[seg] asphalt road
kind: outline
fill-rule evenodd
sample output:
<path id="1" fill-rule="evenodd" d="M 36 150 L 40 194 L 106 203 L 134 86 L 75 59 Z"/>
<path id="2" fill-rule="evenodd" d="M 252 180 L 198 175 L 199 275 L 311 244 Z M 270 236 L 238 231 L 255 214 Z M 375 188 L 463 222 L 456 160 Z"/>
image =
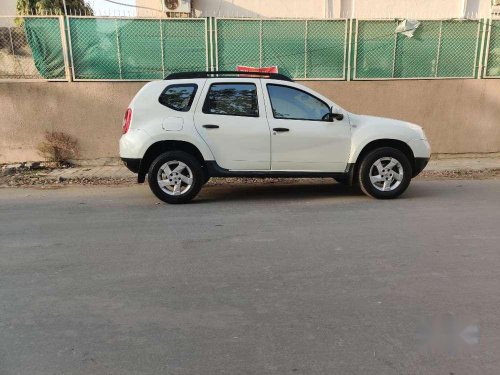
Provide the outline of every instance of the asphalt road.
<path id="1" fill-rule="evenodd" d="M 216 186 L 206 188 L 194 203 L 180 206 L 159 205 L 146 186 L 65 188 L 56 190 L 0 189 L 0 374 L 450 374 L 500 374 L 500 180 L 480 181 L 415 181 L 403 198 L 392 201 L 375 201 L 338 185 L 319 183 L 289 185 Z"/>

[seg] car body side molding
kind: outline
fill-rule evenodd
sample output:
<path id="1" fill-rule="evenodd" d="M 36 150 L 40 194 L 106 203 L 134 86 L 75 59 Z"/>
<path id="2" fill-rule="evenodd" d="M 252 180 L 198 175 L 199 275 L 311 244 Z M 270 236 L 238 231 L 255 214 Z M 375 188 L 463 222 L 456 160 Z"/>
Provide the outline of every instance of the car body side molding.
<path id="1" fill-rule="evenodd" d="M 351 167 L 348 167 L 345 172 L 313 172 L 291 171 L 274 171 L 270 170 L 262 171 L 237 171 L 225 169 L 219 166 L 216 161 L 212 160 L 213 161 L 205 161 L 208 173 L 210 177 L 256 177 L 289 178 L 314 177 L 321 177 L 346 178 L 349 176 Z"/>

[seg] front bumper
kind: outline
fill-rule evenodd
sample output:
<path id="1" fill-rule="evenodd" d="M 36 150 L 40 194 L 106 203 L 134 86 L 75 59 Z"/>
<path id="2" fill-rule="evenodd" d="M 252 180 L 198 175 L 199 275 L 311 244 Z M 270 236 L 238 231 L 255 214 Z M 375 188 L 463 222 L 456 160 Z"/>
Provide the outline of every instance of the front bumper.
<path id="1" fill-rule="evenodd" d="M 429 158 L 417 158 L 419 157 L 415 158 L 413 172 L 413 177 L 415 177 L 422 172 L 424 168 L 425 168 L 429 161 Z"/>
<path id="2" fill-rule="evenodd" d="M 121 158 L 121 159 L 127 168 L 132 172 L 138 174 L 140 170 L 140 167 L 142 159 L 128 158 Z"/>
<path id="3" fill-rule="evenodd" d="M 425 139 L 416 139 L 408 141 L 408 144 L 412 150 L 413 154 L 415 158 L 430 158 L 431 152 L 431 148 L 429 142 Z"/>

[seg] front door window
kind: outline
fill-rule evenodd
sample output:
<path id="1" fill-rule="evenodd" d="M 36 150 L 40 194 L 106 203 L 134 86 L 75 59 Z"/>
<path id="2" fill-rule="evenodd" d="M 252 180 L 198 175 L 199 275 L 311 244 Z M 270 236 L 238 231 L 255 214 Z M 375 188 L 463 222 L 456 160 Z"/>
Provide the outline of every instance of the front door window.
<path id="1" fill-rule="evenodd" d="M 274 118 L 279 119 L 299 120 L 318 121 L 328 121 L 330 110 L 329 106 L 326 103 L 312 95 L 301 90 L 286 86 L 280 85 L 268 84 L 267 87 L 272 108 Z"/>

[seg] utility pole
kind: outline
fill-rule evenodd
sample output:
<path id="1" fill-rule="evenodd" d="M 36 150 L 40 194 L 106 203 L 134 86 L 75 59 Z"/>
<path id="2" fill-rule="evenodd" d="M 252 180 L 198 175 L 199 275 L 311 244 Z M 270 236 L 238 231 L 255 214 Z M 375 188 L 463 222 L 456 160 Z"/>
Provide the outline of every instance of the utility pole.
<path id="1" fill-rule="evenodd" d="M 63 1 L 64 15 L 67 17 L 68 14 L 67 13 L 66 0 L 61 0 Z"/>

